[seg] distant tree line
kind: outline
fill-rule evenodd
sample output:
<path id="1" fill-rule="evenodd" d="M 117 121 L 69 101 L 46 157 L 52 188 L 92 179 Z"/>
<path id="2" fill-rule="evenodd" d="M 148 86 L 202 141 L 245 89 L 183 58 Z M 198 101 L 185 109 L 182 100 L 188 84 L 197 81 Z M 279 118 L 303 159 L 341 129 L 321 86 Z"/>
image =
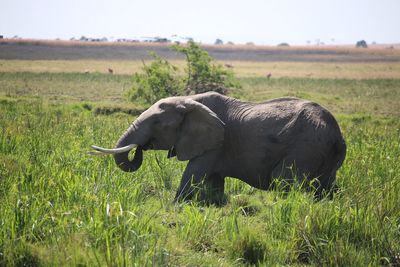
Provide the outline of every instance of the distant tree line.
<path id="1" fill-rule="evenodd" d="M 83 36 L 82 36 L 78 39 L 74 37 L 70 38 L 71 41 L 91 42 L 107 42 L 110 40 L 109 39 L 105 37 L 101 38 L 94 38 Z M 143 42 L 156 43 L 171 43 L 171 40 L 161 37 L 155 37 L 153 38 L 148 38 L 144 40 L 143 41 Z M 125 43 L 137 43 L 141 41 L 137 39 L 121 38 L 117 38 L 119 39 L 113 40 L 114 42 Z"/>

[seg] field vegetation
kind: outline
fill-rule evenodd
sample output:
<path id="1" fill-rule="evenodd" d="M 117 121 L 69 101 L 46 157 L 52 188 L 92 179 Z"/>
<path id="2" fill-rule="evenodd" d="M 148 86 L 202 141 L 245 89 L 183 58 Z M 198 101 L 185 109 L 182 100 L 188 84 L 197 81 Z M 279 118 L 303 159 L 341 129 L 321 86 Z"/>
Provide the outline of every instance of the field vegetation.
<path id="1" fill-rule="evenodd" d="M 343 64 L 324 62 L 259 62 L 227 60 L 220 60 L 216 62 L 223 65 L 226 64 L 233 66 L 232 70 L 236 76 L 243 77 L 267 77 L 269 73 L 273 78 L 300 78 L 331 79 L 400 79 L 400 62 L 358 63 L 349 63 Z M 29 60 L 0 60 L 0 72 L 15 73 L 15 72 L 50 73 L 84 73 L 88 74 L 101 73 L 107 73 L 110 67 L 116 75 L 131 75 L 140 71 L 144 64 L 140 61 L 132 60 Z M 185 66 L 184 60 L 171 59 L 167 61 L 181 69 Z M 145 63 L 150 62 L 146 60 Z"/>
<path id="2" fill-rule="evenodd" d="M 117 168 L 111 157 L 93 157 L 86 153 L 92 144 L 111 147 L 130 123 L 146 106 L 126 102 L 126 93 L 132 86 L 132 74 L 142 66 L 140 61 L 32 61 L 0 60 L 0 266 L 195 266 L 236 266 L 251 265 L 274 266 L 400 266 L 400 91 L 399 62 L 361 63 L 269 62 L 233 62 L 234 70 L 242 85 L 242 89 L 232 90 L 231 94 L 244 100 L 260 101 L 275 97 L 290 95 L 317 101 L 335 113 L 348 145 L 346 161 L 339 171 L 337 181 L 340 190 L 330 199 L 315 202 L 312 195 L 295 186 L 285 195 L 281 190 L 267 191 L 257 190 L 237 180 L 229 178 L 226 185 L 226 204 L 220 207 L 198 203 L 171 203 L 186 163 L 167 158 L 164 151 L 145 152 L 143 166 L 135 173 L 124 173 Z M 106 73 L 109 67 L 114 68 L 115 74 Z M 269 79 L 265 73 L 273 73 Z"/>

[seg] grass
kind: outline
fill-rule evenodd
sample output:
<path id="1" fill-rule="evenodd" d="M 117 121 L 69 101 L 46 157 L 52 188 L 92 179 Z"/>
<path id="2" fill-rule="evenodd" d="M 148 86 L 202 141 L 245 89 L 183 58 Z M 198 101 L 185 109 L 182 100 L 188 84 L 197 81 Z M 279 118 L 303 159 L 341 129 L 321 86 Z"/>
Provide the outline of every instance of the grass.
<path id="1" fill-rule="evenodd" d="M 284 95 L 290 95 L 309 99 L 319 102 L 334 112 L 347 113 L 370 113 L 384 115 L 400 115 L 400 79 L 314 79 L 305 77 L 301 78 L 286 77 L 270 79 L 263 77 L 242 77 L 238 79 L 243 86 L 243 90 L 233 91 L 232 95 L 248 101 L 260 101 Z M 76 73 L 42 73 L 20 72 L 14 73 L 0 72 L 0 95 L 13 97 L 28 96 L 44 97 L 52 101 L 65 102 L 83 101 L 88 102 L 94 102 L 96 106 L 105 106 L 107 110 L 114 106 L 120 109 L 128 110 L 134 106 L 131 102 L 126 104 L 124 96 L 132 85 L 132 78 L 128 75 L 112 75 L 97 73 L 90 74 Z M 143 108 L 139 106 L 139 110 Z"/>
<path id="2" fill-rule="evenodd" d="M 109 68 L 112 69 L 114 74 L 121 75 L 132 75 L 133 73 L 141 71 L 143 64 L 141 61 L 105 60 L 34 60 L 36 61 L 28 60 L 0 60 L 0 72 L 9 72 L 13 73 L 18 72 L 26 72 L 41 73 L 45 72 L 52 73 L 80 73 L 85 74 L 92 73 L 90 74 L 102 73 L 109 74 Z M 174 65 L 183 66 L 185 61 L 173 60 L 171 61 Z"/>
<path id="3" fill-rule="evenodd" d="M 266 78 L 243 78 L 241 81 L 243 85 L 243 92 L 238 92 L 237 95 L 250 101 L 259 101 L 263 99 L 269 99 L 286 95 L 309 99 L 319 103 L 336 113 L 344 113 L 348 114 L 361 113 L 367 113 L 383 115 L 394 115 L 398 116 L 400 111 L 400 98 L 399 94 L 400 88 L 400 80 L 394 79 L 361 80 L 349 79 L 321 79 L 299 78 L 282 78 L 269 80 Z"/>
<path id="4" fill-rule="evenodd" d="M 311 194 L 294 187 L 289 193 L 257 190 L 237 180 L 228 178 L 226 186 L 227 204 L 221 207 L 205 206 L 198 203 L 173 205 L 172 200 L 185 164 L 166 157 L 164 152 L 145 152 L 143 165 L 137 172 L 129 174 L 121 172 L 110 157 L 93 157 L 85 154 L 91 144 L 111 146 L 134 118 L 129 112 L 96 112 L 96 108 L 113 107 L 129 107 L 120 94 L 130 86 L 130 77 L 122 75 L 66 73 L 0 72 L 0 266 L 93 266 L 144 266 L 148 265 L 193 266 L 237 266 L 258 264 L 265 266 L 375 266 L 379 265 L 396 266 L 400 265 L 400 175 L 400 85 L 398 79 L 315 79 L 308 77 L 265 78 L 261 77 L 241 77 L 242 91 L 234 93 L 246 100 L 258 100 L 285 95 L 294 95 L 318 101 L 333 110 L 343 131 L 348 147 L 346 161 L 338 173 L 339 192 L 330 200 L 314 201 Z"/>
<path id="5" fill-rule="evenodd" d="M 234 61 L 216 61 L 223 65 L 226 63 L 233 66 L 233 70 L 238 77 L 265 77 L 270 73 L 272 78 L 303 78 L 328 79 L 400 79 L 400 65 L 398 62 L 364 63 L 343 63 L 338 62 L 334 63 L 318 62 L 268 62 Z M 109 68 L 113 69 L 114 74 L 123 75 L 130 75 L 141 70 L 143 63 L 139 61 L 121 60 L 17 60 L 0 60 L 0 72 L 26 72 L 41 73 L 45 72 L 56 73 L 108 73 Z M 181 68 L 185 66 L 184 60 L 168 60 L 173 64 Z"/>

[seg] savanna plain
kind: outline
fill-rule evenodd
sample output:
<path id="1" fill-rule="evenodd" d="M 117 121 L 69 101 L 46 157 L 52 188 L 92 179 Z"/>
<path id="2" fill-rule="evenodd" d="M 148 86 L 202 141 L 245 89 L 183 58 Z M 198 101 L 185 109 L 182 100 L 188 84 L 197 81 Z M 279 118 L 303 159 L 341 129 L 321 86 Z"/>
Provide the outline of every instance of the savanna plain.
<path id="1" fill-rule="evenodd" d="M 398 49 L 364 49 L 346 48 L 347 53 L 362 56 L 359 60 L 347 60 L 340 55 L 321 53 L 290 61 L 290 57 L 261 61 L 217 58 L 217 63 L 230 65 L 243 88 L 230 91 L 232 96 L 245 100 L 259 102 L 281 96 L 295 96 L 315 101 L 326 107 L 336 116 L 347 144 L 347 157 L 337 176 L 338 191 L 332 197 L 315 201 L 312 194 L 295 185 L 287 193 L 277 188 L 271 191 L 258 190 L 229 177 L 225 188 L 226 202 L 220 206 L 198 203 L 173 203 L 173 197 L 186 163 L 167 158 L 166 151 L 145 152 L 142 167 L 135 173 L 124 173 L 115 164 L 112 157 L 94 157 L 86 153 L 92 144 L 112 147 L 126 128 L 146 106 L 126 101 L 126 93 L 132 86 L 132 73 L 140 71 L 143 61 L 134 59 L 47 59 L 0 58 L 0 266 L 244 266 L 249 265 L 272 266 L 400 266 L 400 64 Z M 280 53 L 293 53 L 297 48 L 280 48 Z M 182 58 L 170 59 L 177 65 L 185 67 Z M 364 55 L 377 57 L 373 60 L 361 60 Z"/>

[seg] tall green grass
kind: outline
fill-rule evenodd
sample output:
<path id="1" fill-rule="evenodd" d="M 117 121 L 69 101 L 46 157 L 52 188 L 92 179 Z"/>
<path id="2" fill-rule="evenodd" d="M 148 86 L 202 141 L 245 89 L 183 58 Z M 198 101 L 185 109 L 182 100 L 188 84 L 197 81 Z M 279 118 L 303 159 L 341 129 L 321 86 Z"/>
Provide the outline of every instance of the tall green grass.
<path id="1" fill-rule="evenodd" d="M 286 77 L 269 79 L 265 77 L 238 78 L 243 87 L 241 90 L 235 89 L 231 90 L 231 95 L 247 101 L 261 101 L 285 95 L 296 96 L 316 101 L 327 107 L 335 113 L 367 113 L 383 115 L 400 115 L 400 79 L 373 79 L 369 80 L 347 79 L 326 79 L 294 78 Z M 110 105 L 123 105 L 122 109 L 127 109 L 126 97 L 127 91 L 133 86 L 132 75 L 113 75 L 97 73 L 31 73 L 27 72 L 13 73 L 0 73 L 0 96 L 18 97 L 22 96 L 31 97 L 44 97 L 52 101 L 67 102 L 74 102 L 81 101 L 101 103 L 110 109 Z M 136 106 L 132 102 L 129 106 Z"/>
<path id="2" fill-rule="evenodd" d="M 226 187 L 227 204 L 221 207 L 205 206 L 200 203 L 184 204 L 173 204 L 172 200 L 185 164 L 174 159 L 167 159 L 165 152 L 146 152 L 142 167 L 135 173 L 124 173 L 117 168 L 111 157 L 93 157 L 85 153 L 92 143 L 111 147 L 134 117 L 126 114 L 97 115 L 82 102 L 61 105 L 41 98 L 33 99 L 4 97 L 0 99 L 0 266 L 60 266 L 64 265 L 137 266 L 155 265 L 188 266 L 235 266 L 257 264 L 268 266 L 281 265 L 344 266 L 393 265 L 400 264 L 400 125 L 400 117 L 373 115 L 373 108 L 369 114 L 338 115 L 347 142 L 348 150 L 346 161 L 338 173 L 339 192 L 330 200 L 314 201 L 312 195 L 294 187 L 287 195 L 279 191 L 259 191 L 229 177 Z"/>

